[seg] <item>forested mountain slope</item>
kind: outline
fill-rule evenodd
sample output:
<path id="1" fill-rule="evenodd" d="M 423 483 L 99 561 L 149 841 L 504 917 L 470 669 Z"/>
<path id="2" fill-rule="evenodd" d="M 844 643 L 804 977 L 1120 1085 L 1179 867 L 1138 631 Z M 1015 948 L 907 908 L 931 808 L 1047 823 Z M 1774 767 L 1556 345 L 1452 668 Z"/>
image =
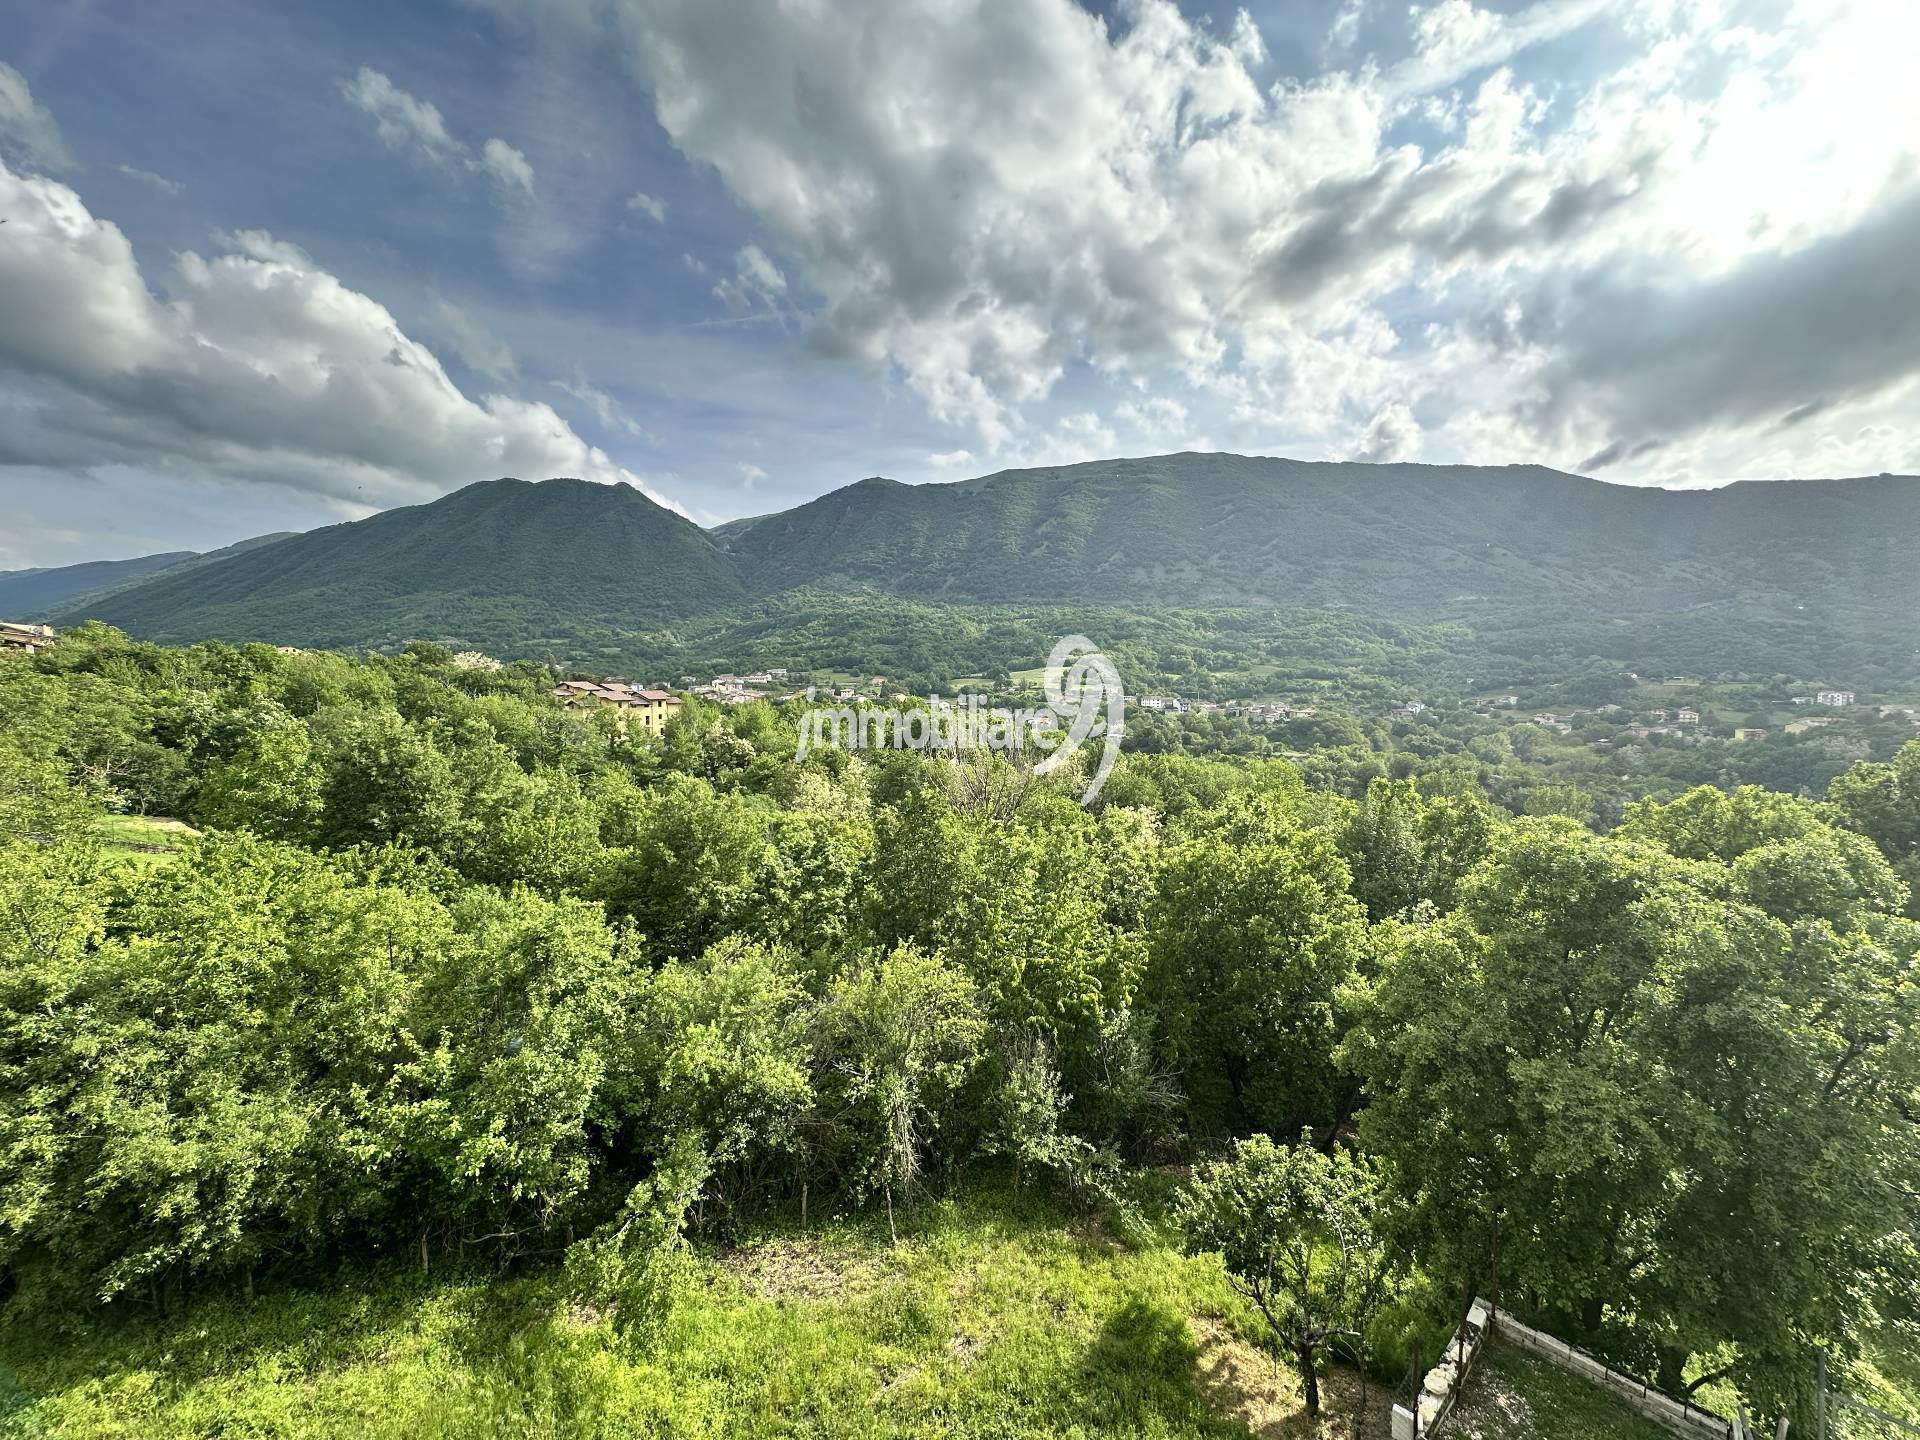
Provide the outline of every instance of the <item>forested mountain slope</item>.
<path id="1" fill-rule="evenodd" d="M 631 489 L 567 480 L 482 482 L 435 502 L 317 531 L 260 551 L 170 574 L 73 610 L 156 640 L 272 640 L 322 646 L 380 645 L 424 637 L 512 651 L 580 648 L 699 617 L 764 614 L 768 602 L 801 589 L 878 591 L 921 602 L 1343 607 L 1383 615 L 1466 618 L 1507 612 L 1646 615 L 1714 608 L 1735 613 L 1908 615 L 1920 605 L 1920 569 L 1910 560 L 1920 531 L 1920 481 L 1906 477 L 1734 485 L 1720 490 L 1679 492 L 1615 486 L 1537 467 L 1449 467 L 1302 462 L 1211 454 L 1185 454 L 1002 473 L 956 484 L 914 486 L 869 478 L 782 513 L 703 530 Z"/>

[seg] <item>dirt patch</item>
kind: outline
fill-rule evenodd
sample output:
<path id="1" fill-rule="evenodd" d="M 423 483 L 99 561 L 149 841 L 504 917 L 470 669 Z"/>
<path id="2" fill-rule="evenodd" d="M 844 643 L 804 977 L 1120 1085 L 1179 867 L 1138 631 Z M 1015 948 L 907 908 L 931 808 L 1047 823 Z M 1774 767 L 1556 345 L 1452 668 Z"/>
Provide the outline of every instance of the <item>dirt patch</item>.
<path id="1" fill-rule="evenodd" d="M 749 1294 L 762 1299 L 822 1301 L 833 1300 L 867 1287 L 872 1277 L 872 1266 L 829 1253 L 807 1240 L 776 1240 L 750 1246 L 731 1252 L 720 1260 L 722 1268 L 737 1278 Z"/>
<path id="2" fill-rule="evenodd" d="M 1302 1384 L 1292 1368 L 1241 1339 L 1225 1324 L 1212 1318 L 1195 1318 L 1189 1322 L 1199 1351 L 1196 1361 L 1196 1386 L 1217 1414 L 1239 1423 L 1264 1440 L 1349 1440 L 1356 1435 L 1370 1437 L 1387 1434 L 1392 1400 L 1378 1383 L 1366 1384 L 1364 1412 L 1359 1372 L 1338 1365 L 1320 1376 L 1322 1414 L 1315 1419 L 1306 1416 Z"/>

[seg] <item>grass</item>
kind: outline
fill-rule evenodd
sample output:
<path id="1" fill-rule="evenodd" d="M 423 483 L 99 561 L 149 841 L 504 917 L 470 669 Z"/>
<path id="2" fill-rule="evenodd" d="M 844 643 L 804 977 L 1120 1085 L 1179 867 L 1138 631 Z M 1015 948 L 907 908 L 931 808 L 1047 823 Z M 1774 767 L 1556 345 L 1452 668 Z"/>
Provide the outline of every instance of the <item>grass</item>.
<path id="1" fill-rule="evenodd" d="M 1490 1342 L 1468 1380 L 1447 1431 L 1463 1440 L 1671 1440 L 1669 1432 L 1636 1414 L 1597 1385 L 1497 1340 Z"/>
<path id="2" fill-rule="evenodd" d="M 0 1436 L 535 1437 L 1155 1437 L 1227 1440 L 1249 1432 L 1316 1440 L 1349 1433 L 1345 1415 L 1306 1426 L 1292 1374 L 1251 1343 L 1259 1332 L 1216 1268 L 1153 1242 L 1134 1249 L 1092 1223 L 1064 1219 L 1040 1204 L 999 1195 L 924 1208 L 897 1248 L 867 1222 L 766 1230 L 726 1253 L 703 1254 L 685 1295 L 646 1340 L 621 1332 L 608 1317 L 569 1301 L 553 1272 L 503 1279 L 476 1273 L 427 1278 L 404 1266 L 350 1269 L 322 1288 L 207 1296 L 168 1317 L 116 1321 L 81 1333 L 0 1331 L 0 1359 L 19 1389 Z M 1335 1402 L 1352 1390 L 1351 1376 L 1329 1382 Z"/>
<path id="3" fill-rule="evenodd" d="M 160 868 L 172 864 L 177 855 L 180 841 L 199 832 L 179 820 L 156 817 L 109 814 L 101 817 L 96 828 L 108 856 L 118 862 L 140 869 Z"/>

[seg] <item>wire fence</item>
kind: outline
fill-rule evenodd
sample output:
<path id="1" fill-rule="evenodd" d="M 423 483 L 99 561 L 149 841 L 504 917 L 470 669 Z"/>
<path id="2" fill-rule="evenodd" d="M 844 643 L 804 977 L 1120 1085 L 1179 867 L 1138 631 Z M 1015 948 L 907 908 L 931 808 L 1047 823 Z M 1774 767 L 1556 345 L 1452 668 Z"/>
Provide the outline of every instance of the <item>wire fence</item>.
<path id="1" fill-rule="evenodd" d="M 1847 1392 L 1832 1389 L 1829 1384 L 1824 1354 L 1820 1361 L 1817 1419 L 1818 1440 L 1920 1440 L 1920 1425 L 1889 1413 Z"/>

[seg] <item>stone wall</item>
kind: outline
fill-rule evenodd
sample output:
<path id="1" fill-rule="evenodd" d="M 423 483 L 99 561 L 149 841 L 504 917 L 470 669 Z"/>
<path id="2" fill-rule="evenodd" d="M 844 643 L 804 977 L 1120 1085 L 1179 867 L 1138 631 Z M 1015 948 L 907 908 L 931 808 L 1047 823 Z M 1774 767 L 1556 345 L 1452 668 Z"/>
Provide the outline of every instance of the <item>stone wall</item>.
<path id="1" fill-rule="evenodd" d="M 1427 1374 L 1412 1409 L 1395 1404 L 1392 1417 L 1392 1440 L 1411 1440 L 1432 1434 L 1452 1411 L 1462 1384 L 1471 1370 L 1486 1336 L 1492 1319 L 1492 1308 L 1483 1300 L 1475 1299 L 1462 1326 L 1448 1343 L 1440 1361 Z"/>

